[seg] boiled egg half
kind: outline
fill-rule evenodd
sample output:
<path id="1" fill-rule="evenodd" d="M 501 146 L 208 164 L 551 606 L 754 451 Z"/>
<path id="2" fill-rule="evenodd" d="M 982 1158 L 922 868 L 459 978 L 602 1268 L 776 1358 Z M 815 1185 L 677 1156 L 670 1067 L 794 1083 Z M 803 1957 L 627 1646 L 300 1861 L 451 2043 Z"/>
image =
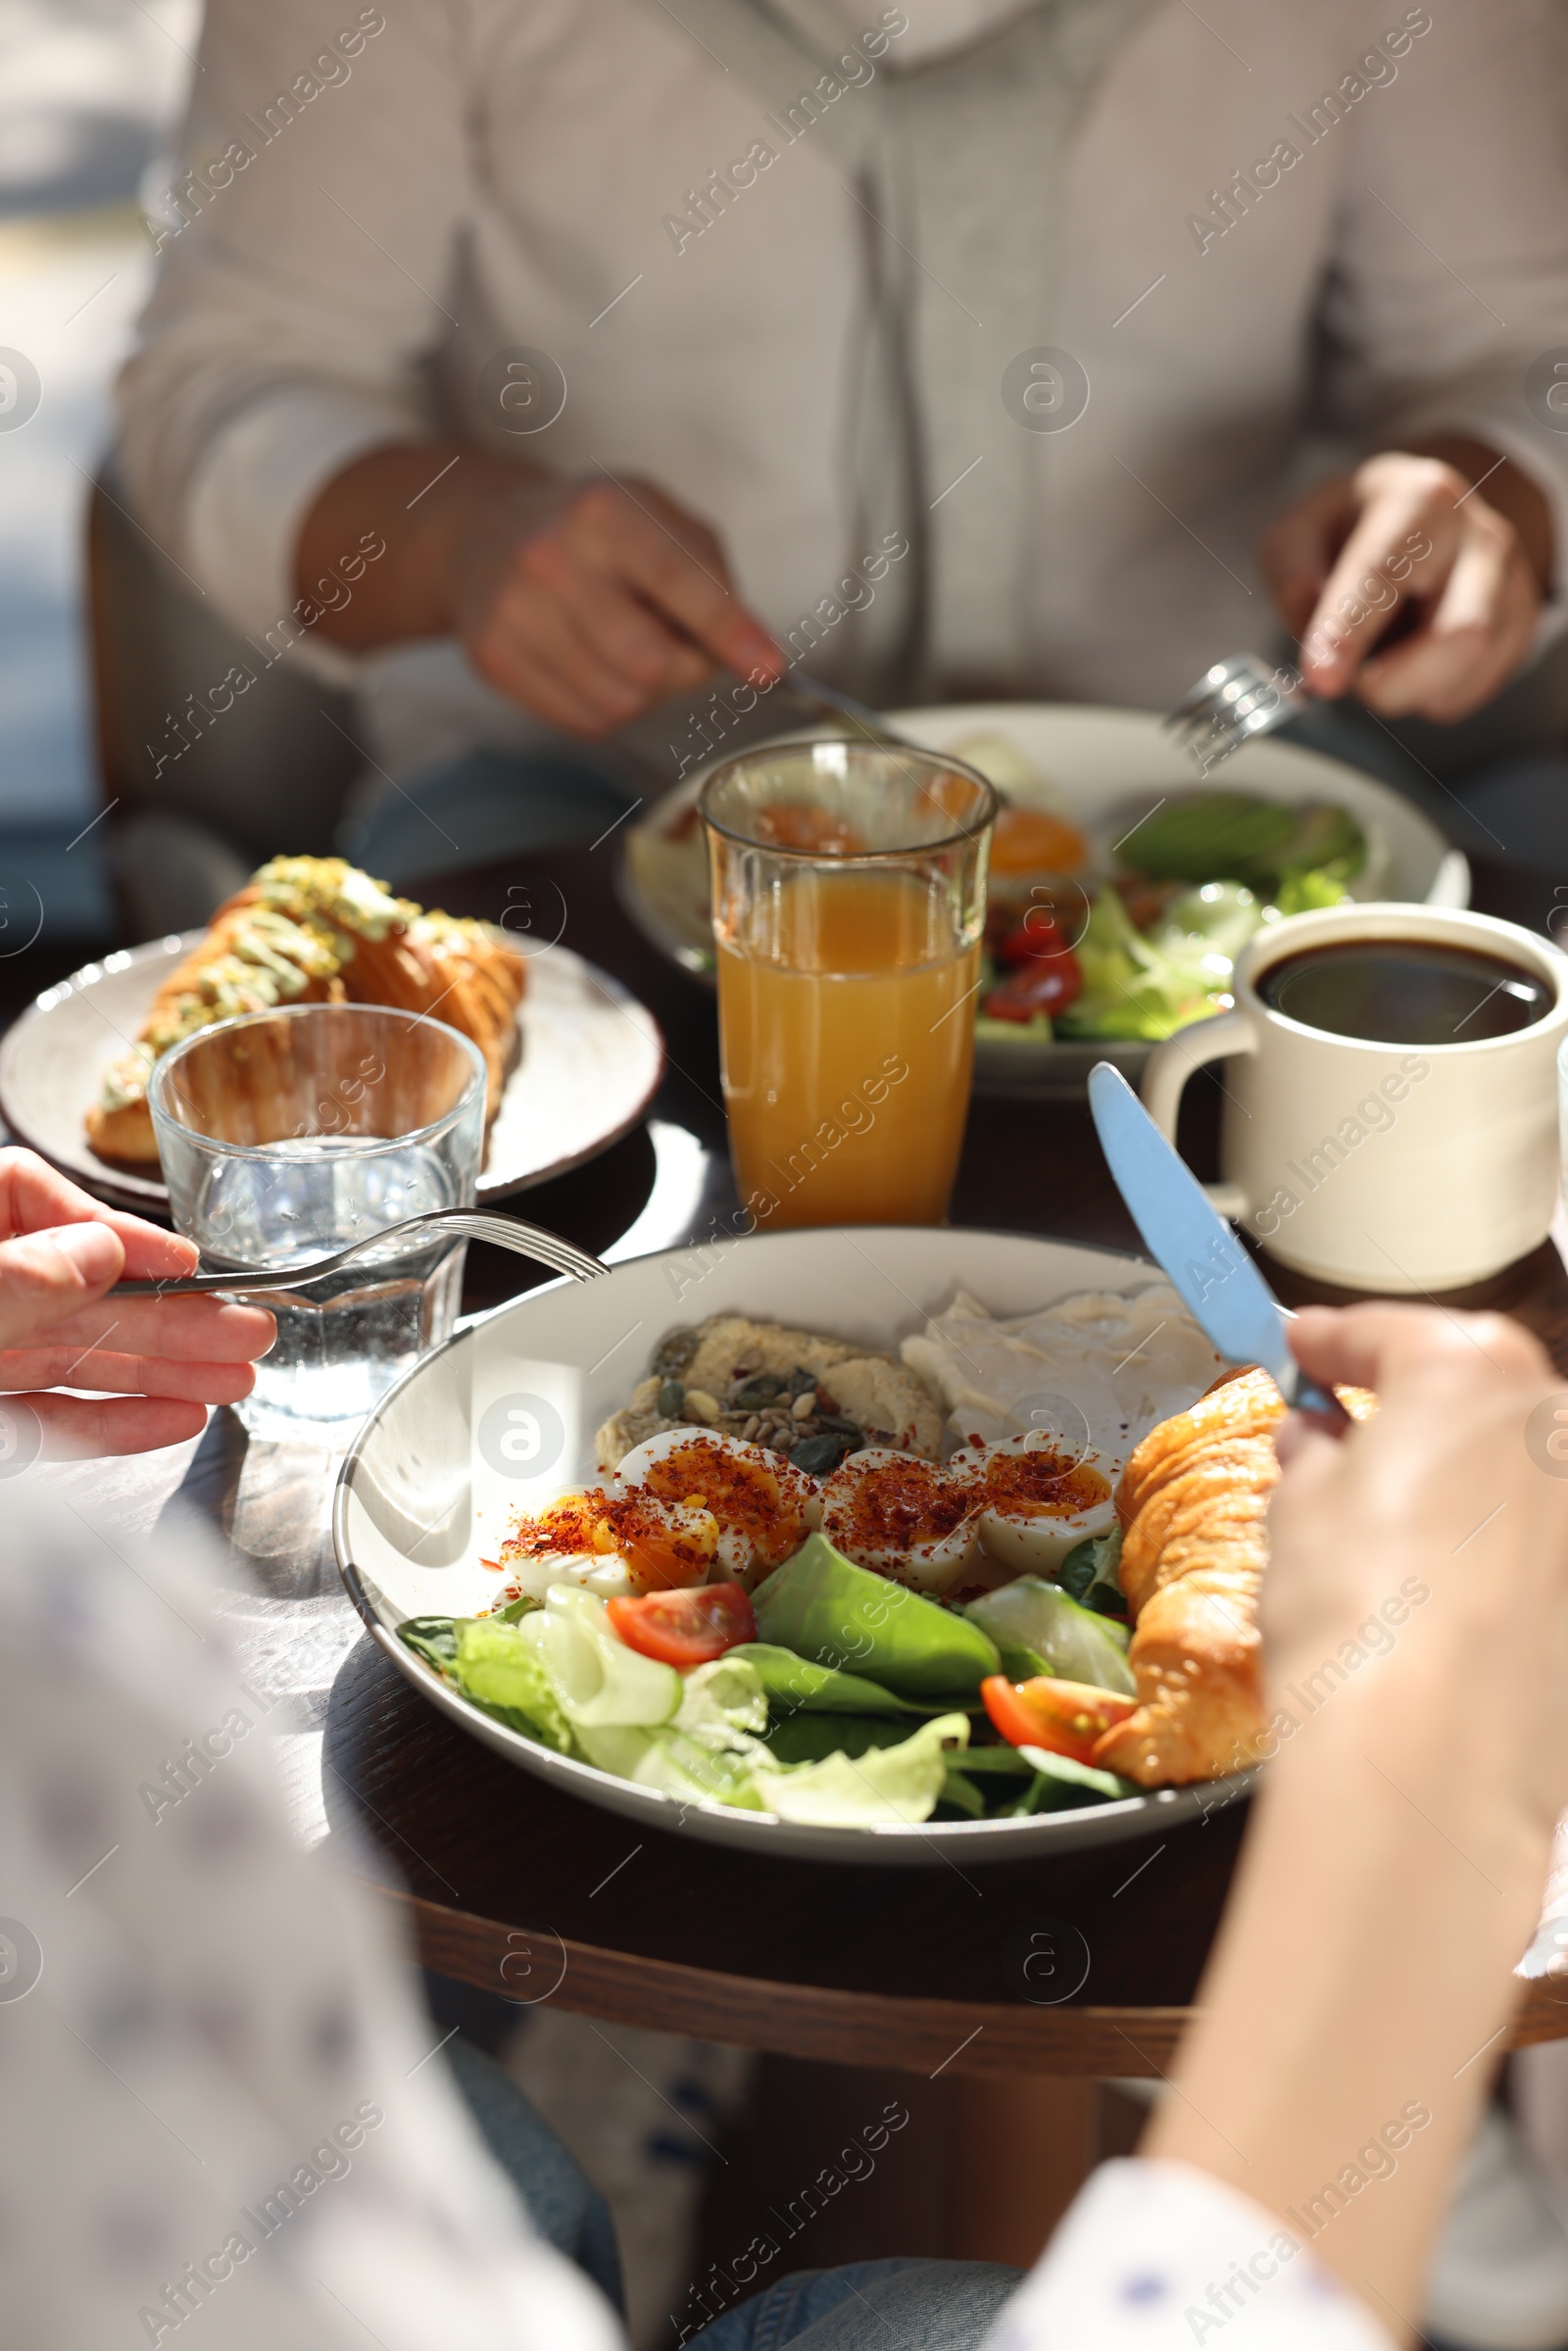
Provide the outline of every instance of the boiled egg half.
<path id="1" fill-rule="evenodd" d="M 750 1588 L 795 1552 L 821 1520 L 820 1491 L 815 1481 L 770 1450 L 715 1432 L 686 1427 L 662 1432 L 628 1453 L 619 1464 L 619 1484 L 628 1494 L 641 1493 L 664 1509 L 701 1508 L 717 1523 L 716 1563 L 710 1581 L 730 1580 Z"/>
<path id="2" fill-rule="evenodd" d="M 603 1598 L 706 1583 L 719 1551 L 720 1529 L 713 1513 L 694 1501 L 664 1501 L 646 1492 L 612 1494 L 599 1489 L 564 1495 L 536 1516 L 519 1517 L 502 1548 L 501 1561 L 512 1594 L 544 1599 L 554 1585 L 580 1585 Z"/>
<path id="3" fill-rule="evenodd" d="M 1093 1451 L 1080 1457 L 1059 1450 L 1059 1442 L 1048 1430 L 962 1448 L 946 1464 L 949 1477 L 966 1482 L 978 1506 L 978 1533 L 988 1554 L 1017 1574 L 1053 1579 L 1067 1553 L 1085 1539 L 1109 1534 L 1116 1523 L 1111 1482 Z"/>
<path id="4" fill-rule="evenodd" d="M 923 1458 L 891 1448 L 869 1447 L 849 1456 L 822 1485 L 822 1530 L 830 1543 L 855 1562 L 922 1592 L 946 1592 L 960 1583 L 980 1548 L 980 1513 L 970 1481 Z"/>

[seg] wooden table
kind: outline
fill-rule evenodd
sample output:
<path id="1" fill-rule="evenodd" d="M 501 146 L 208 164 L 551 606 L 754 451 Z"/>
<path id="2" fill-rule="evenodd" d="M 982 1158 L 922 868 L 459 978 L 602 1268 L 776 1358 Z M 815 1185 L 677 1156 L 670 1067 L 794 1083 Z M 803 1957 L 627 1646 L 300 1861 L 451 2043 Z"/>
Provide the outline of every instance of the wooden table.
<path id="1" fill-rule="evenodd" d="M 251 1444 L 229 1414 L 218 1414 L 200 1444 L 160 1455 L 41 1473 L 110 1539 L 187 1506 L 223 1536 L 235 1568 L 224 1603 L 253 1678 L 281 1698 L 292 1801 L 305 1836 L 341 1845 L 351 1865 L 383 1878 L 432 1970 L 521 2002 L 548 1998 L 590 2015 L 813 2058 L 962 2077 L 1153 2075 L 1169 2066 L 1222 1905 L 1244 1825 L 1245 1805 L 1221 1809 L 1198 1824 L 1049 1863 L 859 1871 L 744 1855 L 628 1825 L 514 1771 L 426 1704 L 371 1645 L 338 1580 L 326 1526 L 335 1459 L 327 1446 Z M 615 907 L 608 850 L 538 858 L 530 870 L 564 892 L 567 944 L 625 978 L 664 1024 L 671 1061 L 659 1102 L 664 1181 L 643 1131 L 586 1169 L 518 1200 L 518 1210 L 602 1253 L 637 1217 L 642 1247 L 675 1246 L 735 1204 L 723 1145 L 712 999 L 649 950 Z M 974 1103 L 953 1219 L 1128 1249 L 1137 1238 L 1104 1173 L 1083 1103 Z M 1458 1302 L 1503 1306 L 1537 1330 L 1568 1372 L 1568 1274 L 1550 1244 Z M 1086 1980 L 1054 2005 L 1031 2002 L 1019 1963 L 1038 1933 L 1088 1956 Z M 500 916 L 522 873 L 497 869 L 445 877 L 425 893 L 457 911 Z M 473 1249 L 466 1303 L 487 1305 L 529 1283 L 518 1259 Z M 1537 1984 L 1524 1990 L 1514 2033 L 1518 2041 L 1568 2034 L 1568 2004 Z M 1195 1083 L 1183 1141 L 1200 1173 L 1213 1154 L 1215 1091 Z M 1330 1295 L 1271 1268 L 1288 1301 Z"/>

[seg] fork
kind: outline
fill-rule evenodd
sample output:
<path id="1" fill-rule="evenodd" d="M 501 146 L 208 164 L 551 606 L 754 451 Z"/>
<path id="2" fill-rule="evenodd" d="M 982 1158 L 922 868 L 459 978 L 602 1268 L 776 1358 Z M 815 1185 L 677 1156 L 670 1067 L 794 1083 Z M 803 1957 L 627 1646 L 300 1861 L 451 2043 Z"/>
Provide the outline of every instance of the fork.
<path id="1" fill-rule="evenodd" d="M 1249 742 L 1272 732 L 1312 706 L 1295 671 L 1271 667 L 1261 657 L 1245 653 L 1213 663 L 1162 724 L 1176 732 L 1203 775 Z"/>
<path id="2" fill-rule="evenodd" d="M 481 1240 L 582 1281 L 608 1273 L 609 1268 L 597 1258 L 541 1228 L 516 1219 L 478 1211 L 444 1209 L 422 1213 L 381 1229 L 325 1257 L 281 1273 L 264 1268 L 118 1283 L 107 1295 L 112 1298 L 161 1298 L 210 1294 L 284 1293 L 300 1290 L 395 1241 L 441 1233 Z"/>
<path id="3" fill-rule="evenodd" d="M 919 752 L 929 751 L 932 747 L 918 744 L 889 727 L 881 715 L 852 696 L 824 683 L 807 678 L 804 672 L 792 667 L 786 674 L 792 692 L 826 714 L 847 716 L 867 739 L 886 746 Z M 1000 808 L 1008 807 L 1010 795 L 993 783 L 992 787 Z"/>
<path id="4" fill-rule="evenodd" d="M 824 682 L 812 679 L 796 666 L 786 670 L 786 681 L 794 694 L 825 714 L 849 718 L 870 740 L 911 750 L 922 748 L 890 727 L 879 713 L 854 697 Z"/>

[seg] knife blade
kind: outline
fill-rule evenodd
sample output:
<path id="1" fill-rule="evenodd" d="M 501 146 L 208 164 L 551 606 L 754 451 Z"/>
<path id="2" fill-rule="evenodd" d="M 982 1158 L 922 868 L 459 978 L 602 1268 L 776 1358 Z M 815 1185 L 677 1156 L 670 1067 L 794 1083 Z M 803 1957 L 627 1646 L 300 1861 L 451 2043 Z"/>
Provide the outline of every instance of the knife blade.
<path id="1" fill-rule="evenodd" d="M 1270 1372 L 1288 1402 L 1343 1426 L 1348 1418 L 1335 1398 L 1306 1378 L 1291 1353 L 1287 1337 L 1288 1317 L 1250 1257 L 1116 1067 L 1102 1060 L 1090 1072 L 1089 1099 L 1096 1131 L 1118 1190 L 1148 1249 L 1218 1351 L 1233 1364 L 1260 1364 Z"/>

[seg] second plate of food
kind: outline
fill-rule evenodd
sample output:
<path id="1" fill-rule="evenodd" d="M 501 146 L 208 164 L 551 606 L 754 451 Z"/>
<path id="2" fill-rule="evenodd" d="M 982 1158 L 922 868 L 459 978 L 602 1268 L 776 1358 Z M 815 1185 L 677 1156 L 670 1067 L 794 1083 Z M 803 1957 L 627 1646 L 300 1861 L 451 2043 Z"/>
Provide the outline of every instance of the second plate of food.
<path id="1" fill-rule="evenodd" d="M 1260 920 L 1345 896 L 1467 906 L 1469 865 L 1418 808 L 1350 765 L 1276 739 L 1249 745 L 1203 782 L 1153 713 L 1073 706 L 1000 704 L 932 707 L 889 713 L 889 721 L 915 743 L 955 754 L 987 774 L 1005 796 L 991 867 L 988 973 L 976 1024 L 976 1092 L 1023 1098 L 1082 1092 L 1095 1060 L 1108 1057 L 1135 1078 L 1157 1038 L 1222 1004 L 1231 959 Z M 619 883 L 627 909 L 656 945 L 697 976 L 712 976 L 706 846 L 695 805 L 705 774 L 690 775 L 662 799 L 628 834 Z"/>
<path id="2" fill-rule="evenodd" d="M 530 1775 L 652 1828 L 792 1858 L 901 1864 L 1014 1858 L 1153 1834 L 1222 1804 L 1247 1783 L 1230 1768 L 1250 1747 L 1229 1672 L 1201 1624 L 1182 1722 L 1166 1724 L 1119 1590 L 1113 1486 L 1135 1445 L 1196 1402 L 1221 1365 L 1156 1268 L 1133 1257 L 1051 1241 L 961 1230 L 858 1228 L 786 1233 L 637 1259 L 584 1285 L 552 1284 L 488 1314 L 416 1365 L 373 1411 L 345 1462 L 333 1510 L 338 1565 L 375 1641 L 400 1673 L 466 1731 Z M 1255 1637 L 1242 1627 L 1241 1682 L 1255 1668 Z"/>
<path id="3" fill-rule="evenodd" d="M 645 1114 L 662 1076 L 664 1048 L 654 1016 L 614 979 L 559 945 L 528 957 L 526 987 L 514 1015 L 519 1043 L 490 1131 L 476 1194 L 481 1205 L 504 1200 L 595 1156 L 632 1129 Z M 157 1166 L 108 1159 L 95 1151 L 87 1133 L 88 1114 L 100 1099 L 105 1067 L 134 1040 L 161 987 L 207 934 L 194 931 L 109 955 L 43 993 L 0 1042 L 0 1113 L 15 1139 L 38 1151 L 96 1196 L 138 1211 L 168 1212 L 168 1194 Z"/>

